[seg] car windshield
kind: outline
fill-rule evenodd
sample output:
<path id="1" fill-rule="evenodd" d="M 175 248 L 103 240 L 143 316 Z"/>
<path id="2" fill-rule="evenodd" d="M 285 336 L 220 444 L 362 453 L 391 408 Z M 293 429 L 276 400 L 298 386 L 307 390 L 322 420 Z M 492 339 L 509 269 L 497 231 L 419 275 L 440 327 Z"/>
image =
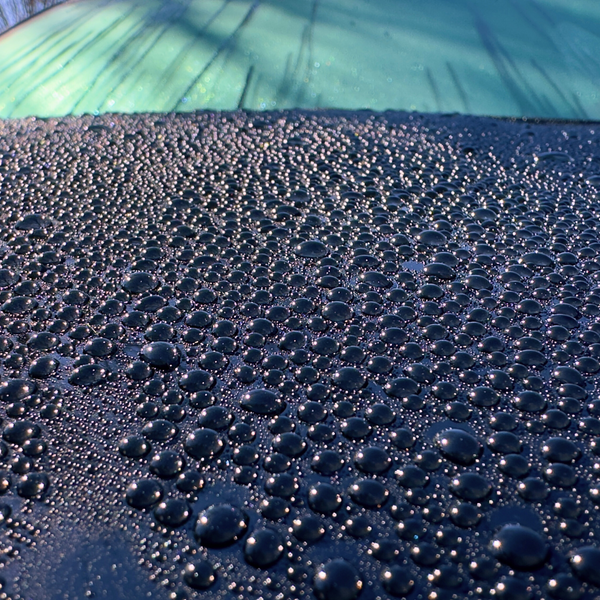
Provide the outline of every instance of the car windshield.
<path id="1" fill-rule="evenodd" d="M 55 6 L 8 29 L 0 38 L 0 118 L 89 114 L 243 109 L 268 110 L 296 108 L 396 110 L 555 119 L 592 120 L 600 118 L 599 80 L 600 64 L 600 4 L 583 0 L 313 0 L 72 0 Z M 20 16 L 4 11 L 5 27 Z"/>

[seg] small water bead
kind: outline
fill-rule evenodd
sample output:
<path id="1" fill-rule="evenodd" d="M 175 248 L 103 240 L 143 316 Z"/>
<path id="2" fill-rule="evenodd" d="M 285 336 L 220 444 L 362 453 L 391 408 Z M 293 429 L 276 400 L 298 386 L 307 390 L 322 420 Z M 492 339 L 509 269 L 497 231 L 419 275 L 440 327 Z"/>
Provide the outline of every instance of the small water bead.
<path id="1" fill-rule="evenodd" d="M 4 429 L 2 435 L 3 439 L 9 443 L 21 446 L 28 440 L 39 437 L 41 431 L 38 425 L 28 420 L 22 420 L 8 424 Z"/>
<path id="2" fill-rule="evenodd" d="M 54 348 L 59 345 L 60 341 L 59 337 L 49 332 L 41 332 L 32 335 L 27 342 L 28 348 L 39 351 L 48 351 Z"/>
<path id="3" fill-rule="evenodd" d="M 600 420 L 594 417 L 585 417 L 579 421 L 578 426 L 578 430 L 587 435 L 596 436 L 600 434 Z"/>
<path id="4" fill-rule="evenodd" d="M 567 439 L 554 437 L 545 441 L 541 448 L 542 456 L 547 460 L 551 462 L 557 462 L 569 464 L 577 461 L 581 456 L 581 451 L 573 442 Z"/>
<path id="5" fill-rule="evenodd" d="M 444 401 L 453 400 L 458 395 L 458 391 L 455 385 L 449 382 L 440 382 L 435 384 L 430 388 L 434 396 L 439 399 Z"/>
<path id="6" fill-rule="evenodd" d="M 414 563 L 423 567 L 432 567 L 439 562 L 441 555 L 437 546 L 428 542 L 420 542 L 411 548 L 411 557 Z"/>
<path id="7" fill-rule="evenodd" d="M 266 492 L 270 495 L 286 499 L 292 499 L 299 490 L 299 484 L 297 478 L 287 473 L 278 473 L 267 479 L 264 486 Z"/>
<path id="8" fill-rule="evenodd" d="M 568 428 L 571 422 L 570 418 L 562 411 L 557 409 L 550 409 L 543 414 L 540 419 L 543 424 L 547 427 L 554 429 L 564 429 Z"/>
<path id="9" fill-rule="evenodd" d="M 408 342 L 400 348 L 400 355 L 407 359 L 417 361 L 423 359 L 425 353 L 423 349 L 420 345 L 415 342 Z"/>
<path id="10" fill-rule="evenodd" d="M 286 432 L 276 436 L 273 440 L 273 448 L 277 451 L 291 458 L 297 457 L 304 453 L 307 446 L 306 442 L 298 434 L 291 432 Z"/>
<path id="11" fill-rule="evenodd" d="M 0 525 L 6 523 L 10 518 L 12 513 L 12 509 L 9 505 L 3 504 L 4 505 L 0 505 Z"/>
<path id="12" fill-rule="evenodd" d="M 582 404 L 574 398 L 567 397 L 560 399 L 557 405 L 559 409 L 568 414 L 574 415 L 580 413 L 583 408 Z"/>
<path id="13" fill-rule="evenodd" d="M 417 240 L 423 244 L 433 247 L 444 246 L 446 245 L 448 241 L 446 236 L 442 232 L 434 230 L 425 230 L 417 235 Z"/>
<path id="14" fill-rule="evenodd" d="M 582 373 L 586 375 L 592 375 L 598 373 L 600 370 L 600 364 L 595 358 L 584 356 L 579 358 L 573 363 L 575 368 Z"/>
<path id="15" fill-rule="evenodd" d="M 40 472 L 32 472 L 24 475 L 18 479 L 16 489 L 18 495 L 24 498 L 31 499 L 36 498 L 38 499 L 43 497 L 49 489 L 50 481 L 46 473 Z"/>
<path id="16" fill-rule="evenodd" d="M 206 371 L 200 370 L 190 370 L 180 378 L 179 383 L 180 388 L 186 392 L 193 393 L 212 389 L 217 381 L 214 376 Z"/>
<path id="17" fill-rule="evenodd" d="M 319 600 L 354 600 L 360 596 L 363 587 L 363 583 L 359 575 L 352 565 L 343 559 L 334 559 L 320 566 L 315 575 L 313 587 L 315 595 Z"/>
<path id="18" fill-rule="evenodd" d="M 354 313 L 351 307 L 343 301 L 331 301 L 322 308 L 322 313 L 323 317 L 335 323 L 340 324 L 350 320 L 353 317 Z"/>
<path id="19" fill-rule="evenodd" d="M 485 386 L 480 386 L 471 391 L 468 396 L 471 403 L 479 407 L 489 407 L 497 405 L 500 400 L 499 394 L 494 390 Z"/>
<path id="20" fill-rule="evenodd" d="M 195 459 L 201 461 L 209 461 L 217 457 L 224 450 L 224 442 L 216 431 L 209 428 L 199 428 L 190 433 L 185 440 L 184 447 L 186 452 Z M 156 424 L 156 421 L 151 422 Z"/>
<path id="21" fill-rule="evenodd" d="M 323 405 L 318 402 L 308 401 L 298 407 L 298 418 L 306 423 L 317 423 L 326 419 L 328 414 Z"/>
<path id="22" fill-rule="evenodd" d="M 119 452 L 124 456 L 130 458 L 141 458 L 147 455 L 151 450 L 151 445 L 142 436 L 132 435 L 121 440 L 118 446 Z"/>
<path id="23" fill-rule="evenodd" d="M 149 295 L 142 298 L 136 302 L 133 307 L 134 309 L 142 312 L 151 313 L 156 313 L 160 309 L 164 307 L 166 303 L 165 298 L 159 295 L 153 294 L 155 295 Z"/>
<path id="24" fill-rule="evenodd" d="M 375 446 L 370 446 L 358 451 L 354 457 L 354 462 L 358 469 L 366 473 L 373 474 L 381 474 L 387 471 L 392 466 L 392 460 L 388 453 L 382 448 Z"/>
<path id="25" fill-rule="evenodd" d="M 501 391 L 510 391 L 514 389 L 514 383 L 512 379 L 508 374 L 503 371 L 495 369 L 491 369 L 486 376 L 486 378 L 490 384 L 493 389 Z"/>
<path id="26" fill-rule="evenodd" d="M 371 435 L 372 429 L 365 419 L 358 417 L 351 417 L 342 422 L 341 431 L 344 436 L 352 440 L 361 440 Z"/>
<path id="27" fill-rule="evenodd" d="M 28 409 L 27 405 L 21 402 L 15 402 L 7 405 L 6 409 L 6 413 L 7 417 L 15 419 L 19 419 L 23 417 L 27 413 L 27 409 Z"/>
<path id="28" fill-rule="evenodd" d="M 420 411 L 424 409 L 426 404 L 425 397 L 416 394 L 412 394 L 406 398 L 402 398 L 402 407 L 407 410 L 416 411 Z"/>
<path id="29" fill-rule="evenodd" d="M 407 450 L 411 448 L 415 445 L 416 441 L 415 437 L 412 431 L 408 429 L 404 428 L 400 428 L 395 430 L 390 433 L 390 440 L 393 445 L 397 448 L 401 450 Z"/>
<path id="30" fill-rule="evenodd" d="M 123 281 L 122 285 L 124 289 L 133 294 L 140 294 L 151 291 L 157 288 L 159 283 L 155 277 L 149 273 L 145 272 L 139 272 L 128 275 Z"/>
<path id="31" fill-rule="evenodd" d="M 459 475 L 452 479 L 449 486 L 450 489 L 455 495 L 464 500 L 474 502 L 480 502 L 491 494 L 492 490 L 492 485 L 485 478 L 478 474 L 467 472 Z"/>
<path id="32" fill-rule="evenodd" d="M 284 415 L 280 415 L 272 419 L 269 423 L 269 429 L 272 434 L 277 435 L 294 431 L 296 427 L 296 423 L 290 418 Z"/>
<path id="33" fill-rule="evenodd" d="M 454 421 L 459 422 L 465 421 L 469 420 L 472 414 L 471 408 L 463 402 L 455 401 L 447 404 L 444 409 L 446 414 L 448 418 Z"/>
<path id="34" fill-rule="evenodd" d="M 486 555 L 482 555 L 474 558 L 469 564 L 469 573 L 476 579 L 482 581 L 493 581 L 499 569 L 500 565 L 492 556 Z"/>
<path id="35" fill-rule="evenodd" d="M 187 470 L 180 474 L 176 481 L 176 486 L 179 491 L 188 494 L 192 494 L 197 492 L 203 488 L 205 483 L 201 474 L 195 470 Z"/>
<path id="36" fill-rule="evenodd" d="M 584 592 L 583 588 L 579 582 L 573 577 L 565 573 L 561 573 L 548 580 L 546 587 L 547 592 L 552 598 L 556 598 L 562 600 L 578 600 L 583 597 Z"/>
<path id="37" fill-rule="evenodd" d="M 295 375 L 296 379 L 299 383 L 306 384 L 313 384 L 318 381 L 319 377 L 319 373 L 315 367 L 309 366 L 304 366 L 296 371 Z M 322 388 L 327 389 L 327 396 L 329 391 L 323 384 L 319 384 Z"/>
<path id="38" fill-rule="evenodd" d="M 43 440 L 34 438 L 30 438 L 22 444 L 21 449 L 24 455 L 28 457 L 37 457 L 43 455 L 47 450 L 47 443 Z M 7 448 L 4 448 L 4 451 L 0 446 L 0 457 L 7 452 Z"/>
<path id="39" fill-rule="evenodd" d="M 233 421 L 234 417 L 224 406 L 211 406 L 203 409 L 200 413 L 197 422 L 200 428 L 208 428 L 216 431 L 220 431 L 229 427 Z"/>
<path id="40" fill-rule="evenodd" d="M 322 258 L 328 255 L 329 251 L 327 247 L 323 242 L 316 240 L 310 240 L 297 245 L 294 249 L 294 253 L 299 256 L 304 258 L 315 259 Z"/>
<path id="41" fill-rule="evenodd" d="M 91 387 L 99 384 L 103 382 L 107 375 L 107 370 L 102 366 L 94 364 L 84 364 L 83 366 L 79 366 L 74 369 L 68 379 L 68 380 L 71 385 L 85 387 Z"/>
<path id="42" fill-rule="evenodd" d="M 594 546 L 584 546 L 573 550 L 569 554 L 569 559 L 571 567 L 576 576 L 582 581 L 596 587 L 600 587 L 600 549 Z"/>
<path id="43" fill-rule="evenodd" d="M 545 425 L 540 420 L 532 419 L 525 422 L 525 430 L 534 435 L 538 435 L 544 433 L 546 429 Z"/>
<path id="44" fill-rule="evenodd" d="M 330 337 L 320 337 L 313 341 L 311 345 L 311 349 L 317 354 L 321 356 L 334 356 L 339 352 L 340 348 L 340 344 L 334 339 Z"/>
<path id="45" fill-rule="evenodd" d="M 381 333 L 380 339 L 385 343 L 393 347 L 400 346 L 404 344 L 410 339 L 408 333 L 403 329 L 399 327 L 389 327 Z"/>
<path id="46" fill-rule="evenodd" d="M 294 519 L 290 531 L 297 539 L 308 544 L 313 544 L 319 541 L 325 534 L 326 530 L 321 519 L 315 515 L 305 514 Z"/>
<path id="47" fill-rule="evenodd" d="M 544 389 L 544 380 L 536 375 L 530 375 L 523 380 L 523 387 L 528 390 L 533 390 L 539 392 Z"/>
<path id="48" fill-rule="evenodd" d="M 341 528 L 345 533 L 354 538 L 364 538 L 368 536 L 373 532 L 373 528 L 368 517 L 364 515 L 357 515 L 349 518 L 345 521 Z"/>
<path id="49" fill-rule="evenodd" d="M 245 466 L 254 464 L 258 461 L 260 457 L 256 449 L 252 446 L 246 445 L 242 445 L 235 449 L 233 453 L 233 459 L 234 463 L 241 466 Z"/>
<path id="50" fill-rule="evenodd" d="M 175 478 L 183 469 L 185 465 L 183 458 L 176 452 L 172 450 L 163 450 L 152 457 L 149 464 L 149 468 L 150 472 L 159 477 L 165 479 Z"/>
<path id="51" fill-rule="evenodd" d="M 24 296 L 15 296 L 3 304 L 0 308 L 0 310 L 8 314 L 22 316 L 30 313 L 38 307 L 38 301 L 33 298 L 29 298 Z"/>
<path id="52" fill-rule="evenodd" d="M 554 463 L 547 466 L 543 471 L 543 475 L 547 482 L 556 487 L 569 488 L 573 487 L 577 481 L 577 477 L 575 472 L 572 467 L 569 466 L 562 463 Z"/>
<path id="53" fill-rule="evenodd" d="M 174 344 L 164 342 L 153 342 L 143 347 L 140 354 L 142 358 L 152 367 L 161 370 L 172 370 L 180 364 L 181 358 L 181 354 L 179 350 Z"/>
<path id="54" fill-rule="evenodd" d="M 538 391 L 526 390 L 521 392 L 514 398 L 513 403 L 517 409 L 527 412 L 540 412 L 544 410 L 546 406 L 546 402 L 543 397 Z"/>
<path id="55" fill-rule="evenodd" d="M 508 431 L 499 431 L 488 438 L 487 444 L 490 449 L 494 452 L 502 454 L 519 454 L 522 450 L 522 442 L 516 435 Z"/>
<path id="56" fill-rule="evenodd" d="M 552 377 L 560 383 L 569 384 L 581 385 L 585 386 L 585 380 L 579 371 L 571 367 L 565 366 L 560 366 L 552 371 Z"/>
<path id="57" fill-rule="evenodd" d="M 408 489 L 413 489 L 423 487 L 429 482 L 429 478 L 424 470 L 417 466 L 409 464 L 398 468 L 394 472 L 394 473 L 399 485 Z"/>
<path id="58" fill-rule="evenodd" d="M 574 539 L 581 539 L 584 534 L 586 530 L 585 526 L 577 520 L 573 519 L 563 519 L 559 525 L 559 529 L 562 535 L 567 536 Z"/>
<path id="59" fill-rule="evenodd" d="M 149 396 L 156 398 L 162 396 L 166 392 L 167 388 L 165 382 L 161 378 L 155 377 L 143 385 L 143 392 Z"/>
<path id="60" fill-rule="evenodd" d="M 524 581 L 515 577 L 509 576 L 502 576 L 494 588 L 494 596 L 502 600 L 530 600 L 533 598 L 532 593 L 532 586 L 528 584 Z"/>
<path id="61" fill-rule="evenodd" d="M 443 456 L 461 465 L 467 466 L 473 464 L 481 454 L 482 448 L 478 440 L 465 431 L 457 429 L 448 429 L 436 435 L 436 441 Z"/>
<path id="62" fill-rule="evenodd" d="M 136 409 L 136 414 L 141 418 L 150 420 L 156 418 L 159 414 L 160 410 L 159 406 L 154 402 L 147 401 L 149 402 L 144 402 L 138 405 Z"/>
<path id="63" fill-rule="evenodd" d="M 338 452 L 331 450 L 325 450 L 315 454 L 311 462 L 311 467 L 314 471 L 327 476 L 332 475 L 341 469 L 344 465 L 344 460 Z"/>
<path id="64" fill-rule="evenodd" d="M 538 502 L 545 499 L 549 495 L 549 491 L 543 480 L 538 477 L 527 477 L 517 485 L 517 493 L 525 500 L 533 502 Z"/>
<path id="65" fill-rule="evenodd" d="M 163 394 L 161 399 L 164 406 L 169 406 L 180 405 L 184 402 L 185 396 L 180 390 L 176 389 L 170 389 Z"/>
<path id="66" fill-rule="evenodd" d="M 335 372 L 332 377 L 332 382 L 341 389 L 347 391 L 358 391 L 366 385 L 367 379 L 359 370 L 354 367 L 343 367 Z"/>
<path id="67" fill-rule="evenodd" d="M 231 337 L 222 336 L 217 338 L 212 342 L 211 347 L 213 350 L 221 354 L 225 354 L 227 355 L 234 354 L 238 348 L 237 342 Z"/>
<path id="68" fill-rule="evenodd" d="M 111 340 L 102 337 L 98 337 L 91 340 L 86 343 L 83 348 L 83 352 L 95 358 L 103 359 L 113 354 L 117 348 L 115 343 Z"/>
<path id="69" fill-rule="evenodd" d="M 527 571 L 539 568 L 544 564 L 548 555 L 548 546 L 544 539 L 537 533 L 530 528 L 519 525 L 504 525 L 494 537 L 491 544 L 492 550 L 495 556 L 502 562 L 518 570 L 525 570 Z"/>
<path id="70" fill-rule="evenodd" d="M 393 365 L 392 361 L 388 358 L 384 356 L 376 356 L 369 359 L 366 366 L 367 370 L 371 373 L 378 375 L 383 375 L 392 371 Z"/>
<path id="71" fill-rule="evenodd" d="M 185 324 L 193 328 L 202 329 L 206 328 L 212 324 L 213 318 L 210 313 L 200 310 L 189 313 L 185 318 Z"/>
<path id="72" fill-rule="evenodd" d="M 187 522 L 191 515 L 191 511 L 187 503 L 183 500 L 170 498 L 161 502 L 154 508 L 154 515 L 157 521 L 163 525 L 173 528 L 176 528 L 181 526 Z"/>
<path id="73" fill-rule="evenodd" d="M 216 351 L 209 351 L 200 355 L 198 362 L 199 366 L 204 370 L 216 373 L 221 373 L 229 366 L 229 360 L 223 353 Z"/>
<path id="74" fill-rule="evenodd" d="M 328 443 L 334 440 L 336 436 L 334 429 L 328 425 L 322 423 L 318 423 L 309 427 L 307 434 L 310 439 L 316 443 Z"/>
<path id="75" fill-rule="evenodd" d="M 139 509 L 143 509 L 152 507 L 160 501 L 163 495 L 163 490 L 160 484 L 155 479 L 142 479 L 129 485 L 126 491 L 126 499 L 128 504 L 134 508 Z"/>
<path id="76" fill-rule="evenodd" d="M 245 535 L 248 527 L 249 521 L 248 515 L 238 508 L 228 504 L 218 504 L 210 507 L 200 513 L 197 519 L 194 529 L 194 534 L 199 543 L 209 548 L 220 548 L 228 546 L 232 544 Z"/>
<path id="77" fill-rule="evenodd" d="M 61 364 L 56 358 L 49 356 L 44 356 L 32 361 L 28 371 L 28 376 L 37 379 L 47 379 L 55 373 Z"/>
<path id="78" fill-rule="evenodd" d="M 286 499 L 274 496 L 263 500 L 260 505 L 260 511 L 263 517 L 273 521 L 277 521 L 284 518 L 290 513 L 291 509 L 289 502 Z"/>
<path id="79" fill-rule="evenodd" d="M 319 483 L 309 489 L 308 494 L 308 506 L 316 513 L 324 515 L 330 515 L 338 511 L 342 504 L 342 498 L 337 489 L 329 483 Z"/>
<path id="80" fill-rule="evenodd" d="M 244 558 L 251 566 L 263 569 L 273 565 L 280 559 L 283 553 L 284 549 L 283 541 L 280 536 L 275 530 L 267 528 L 263 528 L 254 531 L 247 537 L 244 546 Z"/>
<path id="81" fill-rule="evenodd" d="M 405 374 L 411 379 L 421 384 L 430 384 L 434 382 L 436 378 L 436 374 L 426 365 L 421 363 L 414 363 L 407 366 L 404 370 Z M 437 363 L 435 367 L 439 367 L 441 363 Z M 410 392 L 415 394 L 419 391 Z M 444 375 L 449 375 L 449 370 L 446 374 Z"/>
<path id="82" fill-rule="evenodd" d="M 141 430 L 142 434 L 149 440 L 162 442 L 170 440 L 176 437 L 179 431 L 178 427 L 169 421 L 162 419 L 157 419 L 147 423 Z"/>
<path id="83" fill-rule="evenodd" d="M 405 398 L 412 394 L 418 394 L 420 390 L 420 385 L 412 379 L 406 378 L 396 378 L 387 384 L 385 389 L 387 394 L 395 398 Z"/>
<path id="84" fill-rule="evenodd" d="M 258 473 L 256 469 L 252 466 L 242 465 L 244 466 L 236 466 L 233 471 L 233 481 L 238 484 L 247 486 L 255 482 L 258 477 Z"/>
<path id="85" fill-rule="evenodd" d="M 357 346 L 351 345 L 344 348 L 340 353 L 340 359 L 347 363 L 358 365 L 362 364 L 366 358 L 366 354 L 364 350 Z"/>
<path id="86" fill-rule="evenodd" d="M 442 465 L 442 461 L 439 455 L 436 451 L 428 450 L 423 450 L 413 458 L 416 465 L 425 470 L 429 472 L 435 471 Z"/>
<path id="87" fill-rule="evenodd" d="M 427 532 L 426 526 L 421 520 L 414 518 L 406 518 L 399 522 L 396 528 L 396 533 L 402 540 L 414 542 L 422 538 Z"/>
<path id="88" fill-rule="evenodd" d="M 365 410 L 365 417 L 368 422 L 373 425 L 386 426 L 392 424 L 396 419 L 396 415 L 387 404 L 380 403 L 376 403 Z"/>
<path id="89" fill-rule="evenodd" d="M 186 584 L 193 589 L 202 591 L 210 588 L 216 581 L 216 575 L 214 566 L 207 560 L 203 559 L 197 559 L 186 565 L 183 572 L 183 579 Z"/>
<path id="90" fill-rule="evenodd" d="M 248 392 L 242 395 L 240 401 L 240 405 L 245 409 L 256 414 L 268 416 L 279 414 L 285 409 L 286 403 L 274 392 L 263 389 L 256 389 Z"/>
<path id="91" fill-rule="evenodd" d="M 569 496 L 565 496 L 554 502 L 553 508 L 554 512 L 560 517 L 576 519 L 580 516 L 582 509 L 581 503 Z"/>

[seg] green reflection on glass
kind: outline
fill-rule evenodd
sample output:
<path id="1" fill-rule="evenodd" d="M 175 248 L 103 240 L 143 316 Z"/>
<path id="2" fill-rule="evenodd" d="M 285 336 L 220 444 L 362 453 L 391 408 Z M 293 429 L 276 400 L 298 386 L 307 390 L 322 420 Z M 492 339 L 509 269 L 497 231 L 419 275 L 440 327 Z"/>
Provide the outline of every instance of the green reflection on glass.
<path id="1" fill-rule="evenodd" d="M 75 0 L 56 7 L 0 36 L 0 117 L 47 116 L 111 112 L 153 112 L 243 108 L 256 110 L 294 108 L 390 109 L 575 119 L 600 119 L 598 87 L 600 76 L 600 4 L 584 0 L 314 0 Z"/>

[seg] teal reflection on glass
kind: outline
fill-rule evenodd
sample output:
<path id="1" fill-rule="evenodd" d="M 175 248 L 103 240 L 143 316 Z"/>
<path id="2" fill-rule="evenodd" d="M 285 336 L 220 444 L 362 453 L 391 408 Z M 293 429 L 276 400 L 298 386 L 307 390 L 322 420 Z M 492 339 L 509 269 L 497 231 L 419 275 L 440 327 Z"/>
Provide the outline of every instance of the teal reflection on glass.
<path id="1" fill-rule="evenodd" d="M 190 111 L 200 109 L 243 109 L 327 108 L 393 110 L 577 119 L 600 119 L 600 3 L 584 0 L 147 0 L 72 0 L 49 10 L 0 36 L 0 117 L 53 116 L 88 113 Z"/>

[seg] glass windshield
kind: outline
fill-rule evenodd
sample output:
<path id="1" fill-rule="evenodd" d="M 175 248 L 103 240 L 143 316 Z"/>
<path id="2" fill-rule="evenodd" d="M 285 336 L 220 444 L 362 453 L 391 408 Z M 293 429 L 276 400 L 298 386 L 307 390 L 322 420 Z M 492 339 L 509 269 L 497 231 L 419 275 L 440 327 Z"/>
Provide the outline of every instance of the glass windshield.
<path id="1" fill-rule="evenodd" d="M 125 0 L 79 0 L 63 3 L 0 35 L 0 117 L 53 116 L 88 113 L 189 111 L 200 109 L 249 109 L 322 108 L 396 110 L 589 120 L 600 118 L 598 79 L 600 72 L 600 3 L 584 0 L 339 0 Z"/>

